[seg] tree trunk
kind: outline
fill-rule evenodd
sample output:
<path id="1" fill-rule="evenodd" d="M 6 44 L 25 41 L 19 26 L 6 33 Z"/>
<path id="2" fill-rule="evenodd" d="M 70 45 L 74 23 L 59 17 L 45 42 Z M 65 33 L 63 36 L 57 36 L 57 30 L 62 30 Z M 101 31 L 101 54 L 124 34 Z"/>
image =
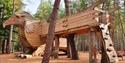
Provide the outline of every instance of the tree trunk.
<path id="1" fill-rule="evenodd" d="M 103 38 L 101 32 L 99 32 L 98 37 L 100 39 L 101 45 L 100 43 L 101 47 L 101 63 L 110 63 L 108 55 L 107 55 L 105 47 Z"/>
<path id="2" fill-rule="evenodd" d="M 9 53 L 13 52 L 12 43 L 13 31 L 13 25 L 11 25 L 10 30 L 9 36 L 8 47 L 8 53 Z M 15 0 L 13 0 L 13 10 L 12 14 L 14 15 L 15 9 Z"/>
<path id="3" fill-rule="evenodd" d="M 97 60 L 96 55 L 97 51 L 96 47 L 95 42 L 97 42 L 95 36 L 96 33 L 95 32 L 94 28 L 92 28 L 90 29 L 89 38 L 89 63 L 97 63 Z"/>
<path id="4" fill-rule="evenodd" d="M 125 0 L 124 1 L 124 12 L 123 23 L 125 22 Z M 125 27 L 124 27 L 123 26 L 124 34 L 124 39 L 125 37 Z M 125 47 L 124 50 L 125 52 Z M 125 26 L 125 23 L 124 25 Z M 124 40 L 125 42 L 125 39 Z"/>
<path id="5" fill-rule="evenodd" d="M 54 7 L 49 20 L 50 24 L 49 23 L 49 28 L 47 37 L 45 50 L 44 53 L 43 58 L 41 63 L 49 63 L 50 56 L 52 51 L 52 46 L 54 39 L 55 32 L 54 34 L 55 30 L 55 26 L 58 12 L 57 14 L 57 10 L 59 9 L 60 0 L 55 0 Z"/>
<path id="6" fill-rule="evenodd" d="M 123 22 L 121 19 L 122 18 L 119 18 L 120 20 L 121 32 L 122 37 L 121 35 L 122 39 L 122 42 L 124 42 L 120 44 L 123 45 L 122 50 L 125 50 L 125 38 L 124 40 L 125 36 L 123 35 L 125 35 Z M 119 10 L 119 15 L 120 15 L 120 11 Z M 119 17 L 120 17 L 120 16 L 119 16 Z"/>
<path id="7" fill-rule="evenodd" d="M 6 49 L 7 45 L 7 40 L 5 39 L 3 40 L 2 41 L 2 53 L 5 53 L 5 50 L 7 53 Z"/>
<path id="8" fill-rule="evenodd" d="M 65 4 L 65 10 L 66 16 L 69 16 L 69 11 L 70 13 L 69 8 L 69 0 L 64 0 Z"/>
<path id="9" fill-rule="evenodd" d="M 77 52 L 75 43 L 74 38 L 74 34 L 69 34 L 67 37 L 67 42 L 69 42 L 71 50 L 71 56 L 73 60 L 78 60 L 79 59 L 78 54 Z"/>
<path id="10" fill-rule="evenodd" d="M 64 0 L 65 6 L 65 12 L 66 16 L 69 16 L 70 12 L 69 7 L 69 0 Z M 67 42 L 67 50 L 68 48 L 67 53 L 67 57 L 70 58 L 70 46 L 69 48 L 70 45 L 68 41 Z"/>
<path id="11" fill-rule="evenodd" d="M 10 30 L 9 38 L 8 45 L 8 51 L 9 49 L 8 53 L 11 53 L 12 51 L 12 39 L 13 29 L 13 25 L 11 25 Z"/>
<path id="12" fill-rule="evenodd" d="M 93 61 L 92 55 L 92 50 L 93 44 L 92 40 L 93 42 L 92 37 L 93 31 L 90 31 L 89 36 L 89 63 L 93 63 L 93 62 L 92 59 Z"/>

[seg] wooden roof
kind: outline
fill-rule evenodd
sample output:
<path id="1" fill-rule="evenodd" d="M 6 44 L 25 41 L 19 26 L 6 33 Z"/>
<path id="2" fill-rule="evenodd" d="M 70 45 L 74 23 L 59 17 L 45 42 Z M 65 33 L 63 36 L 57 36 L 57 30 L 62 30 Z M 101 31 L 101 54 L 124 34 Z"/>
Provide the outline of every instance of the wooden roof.
<path id="1" fill-rule="evenodd" d="M 61 36 L 65 36 L 65 35 L 73 33 L 77 33 L 79 34 L 88 32 L 90 27 L 97 26 L 98 24 L 98 23 L 95 19 L 95 17 L 99 16 L 95 14 L 100 12 L 94 10 L 88 11 L 87 11 L 83 12 L 67 17 L 60 19 L 56 21 L 55 33 Z M 30 44 L 35 47 L 39 46 L 43 44 L 44 44 L 45 40 L 44 38 L 40 38 L 39 34 L 40 35 L 44 37 L 47 35 L 49 26 L 49 23 L 45 22 L 47 21 L 41 22 L 36 22 L 32 21 L 32 22 L 28 21 L 31 23 L 30 25 L 28 22 L 27 20 L 27 24 L 25 27 L 26 27 L 25 30 L 25 35 Z"/>
<path id="2" fill-rule="evenodd" d="M 83 32 L 87 30 L 89 30 L 87 29 L 93 26 L 97 26 L 98 24 L 96 20 L 94 19 L 99 15 L 95 15 L 100 12 L 96 11 L 97 10 L 89 10 L 91 11 L 87 11 L 76 14 L 71 16 L 60 19 L 56 21 L 56 25 L 55 32 L 57 34 L 65 34 L 69 33 L 67 34 L 74 33 L 80 33 L 81 30 L 85 30 Z M 42 25 L 42 34 L 45 35 L 49 32 L 48 31 L 49 24 L 44 22 Z"/>

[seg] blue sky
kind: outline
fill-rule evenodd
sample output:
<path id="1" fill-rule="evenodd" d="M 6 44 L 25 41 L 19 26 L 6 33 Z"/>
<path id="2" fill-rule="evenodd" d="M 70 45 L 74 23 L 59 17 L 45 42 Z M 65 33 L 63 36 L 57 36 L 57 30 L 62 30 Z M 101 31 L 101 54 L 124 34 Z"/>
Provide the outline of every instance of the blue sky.
<path id="1" fill-rule="evenodd" d="M 36 13 L 37 9 L 39 6 L 41 2 L 41 0 L 22 0 L 22 3 L 25 5 L 22 6 L 22 10 L 28 12 L 33 15 Z"/>
<path id="2" fill-rule="evenodd" d="M 26 5 L 24 5 L 22 6 L 22 10 L 28 12 L 32 15 L 34 15 L 37 11 L 38 8 L 41 3 L 41 2 L 46 1 L 48 0 L 22 0 L 22 3 Z M 64 3 L 63 0 L 61 0 L 61 5 L 59 6 L 64 7 Z M 52 2 L 53 4 L 55 0 L 52 0 Z"/>

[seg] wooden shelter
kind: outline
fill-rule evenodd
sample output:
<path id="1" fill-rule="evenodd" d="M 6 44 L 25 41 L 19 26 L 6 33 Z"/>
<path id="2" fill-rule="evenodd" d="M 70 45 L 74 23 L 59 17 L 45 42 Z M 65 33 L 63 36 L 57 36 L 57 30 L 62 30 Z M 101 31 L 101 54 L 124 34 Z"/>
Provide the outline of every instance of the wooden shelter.
<path id="1" fill-rule="evenodd" d="M 95 18 L 98 16 L 99 11 L 93 10 L 89 11 L 82 12 L 68 17 L 67 17 L 60 19 L 57 20 L 55 31 L 56 35 L 62 36 L 65 37 L 65 35 L 70 34 L 75 34 L 73 33 L 77 34 L 86 33 L 89 31 L 90 31 L 89 28 L 94 27 L 99 25 L 99 24 L 96 20 Z M 39 36 L 35 35 L 38 34 L 39 34 L 43 37 L 45 37 L 47 35 L 48 31 L 49 23 L 48 23 L 45 21 L 40 22 L 36 21 L 37 22 L 32 21 L 30 24 L 30 21 L 27 21 L 26 29 L 27 28 L 33 29 L 34 32 L 33 33 L 29 33 L 32 32 L 27 30 L 25 32 L 25 37 L 26 35 L 27 39 L 32 46 L 39 46 L 45 43 L 41 43 L 40 40 Z"/>

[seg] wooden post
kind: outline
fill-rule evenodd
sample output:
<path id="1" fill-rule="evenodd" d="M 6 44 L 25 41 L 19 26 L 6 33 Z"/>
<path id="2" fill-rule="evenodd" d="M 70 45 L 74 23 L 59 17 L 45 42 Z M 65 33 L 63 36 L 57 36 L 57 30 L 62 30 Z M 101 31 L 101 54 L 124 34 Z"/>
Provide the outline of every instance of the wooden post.
<path id="1" fill-rule="evenodd" d="M 89 39 L 89 63 L 97 63 L 97 50 L 95 42 L 97 42 L 96 36 L 96 32 L 95 28 L 90 28 Z"/>
<path id="2" fill-rule="evenodd" d="M 92 28 L 90 28 L 89 39 L 89 63 L 93 63 L 93 59 L 92 56 L 93 56 L 92 54 L 93 50 L 92 52 L 93 42 L 93 37 L 94 29 Z"/>
<path id="3" fill-rule="evenodd" d="M 71 58 L 71 52 L 70 43 L 68 41 L 68 37 L 67 39 L 67 57 L 70 58 Z"/>
<path id="4" fill-rule="evenodd" d="M 59 46 L 59 36 L 55 36 L 55 48 L 54 52 L 55 50 L 54 54 L 54 58 L 57 59 L 58 59 Z"/>
<path id="5" fill-rule="evenodd" d="M 78 60 L 79 59 L 78 54 L 77 52 L 75 43 L 74 38 L 74 34 L 69 34 L 68 38 L 67 36 L 67 40 L 70 44 L 71 52 L 71 58 L 74 60 Z"/>
<path id="6" fill-rule="evenodd" d="M 7 39 L 6 41 L 5 39 L 6 47 L 6 53 L 9 54 L 11 53 L 10 42 L 8 41 L 10 39 Z"/>
<path id="7" fill-rule="evenodd" d="M 4 47 L 5 43 L 3 39 L 2 44 L 2 53 L 4 53 Z"/>
<path id="8" fill-rule="evenodd" d="M 70 14 L 69 4 L 69 0 L 64 0 L 65 6 L 65 12 L 66 16 L 69 16 Z M 70 58 L 71 57 L 70 54 L 71 56 L 70 51 L 70 44 L 67 40 L 67 57 Z"/>
<path id="9" fill-rule="evenodd" d="M 5 53 L 7 42 L 7 40 L 5 38 L 2 42 L 2 53 Z"/>

